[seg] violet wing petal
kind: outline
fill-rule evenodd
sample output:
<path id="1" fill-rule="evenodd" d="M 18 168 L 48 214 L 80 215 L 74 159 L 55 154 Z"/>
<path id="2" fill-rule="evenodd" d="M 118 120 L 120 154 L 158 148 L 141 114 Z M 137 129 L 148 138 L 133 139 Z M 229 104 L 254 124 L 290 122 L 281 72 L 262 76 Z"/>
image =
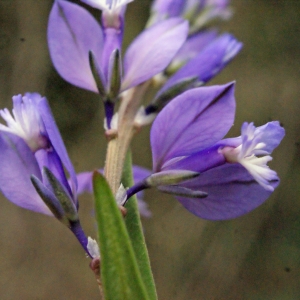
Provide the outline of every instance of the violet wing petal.
<path id="1" fill-rule="evenodd" d="M 24 141 L 20 138 L 9 133 L 0 132 L 0 137 L 0 187 L 1 191 L 10 201 L 19 206 L 36 212 L 52 216 L 52 214 L 37 193 L 31 182 L 30 175 L 34 175 L 41 180 L 41 174 L 36 160 L 32 152 Z"/>
<path id="2" fill-rule="evenodd" d="M 92 180 L 93 172 L 82 172 L 77 174 L 78 188 L 77 190 L 78 194 L 87 193 L 92 193 L 93 191 Z M 98 170 L 101 172 L 102 174 L 102 170 Z"/>
<path id="3" fill-rule="evenodd" d="M 180 69 L 170 78 L 159 92 L 158 95 L 165 91 L 185 78 L 198 77 L 199 82 L 204 83 L 208 82 L 209 80 L 220 72 L 237 54 L 242 48 L 242 43 L 238 42 L 232 35 L 228 34 L 223 34 L 214 41 L 210 43 L 207 47 Z"/>
<path id="4" fill-rule="evenodd" d="M 98 92 L 95 81 L 92 74 L 89 63 L 89 51 L 93 52 L 99 62 L 101 61 L 103 42 L 103 33 L 101 27 L 91 15 L 84 9 L 80 6 L 67 1 L 60 0 L 56 0 L 52 8 L 49 19 L 48 28 L 48 41 L 51 58 L 56 69 L 61 76 L 67 81 L 74 85 L 94 92 Z"/>
<path id="5" fill-rule="evenodd" d="M 122 85 L 122 91 L 137 85 L 151 78 L 165 69 L 179 49 L 180 49 L 186 39 L 188 32 L 188 23 L 179 18 L 173 18 L 168 20 L 160 22 L 157 24 L 142 32 L 130 45 L 124 57 L 124 79 Z"/>
<path id="6" fill-rule="evenodd" d="M 196 88 L 185 92 L 168 103 L 158 115 L 153 124 L 151 130 L 151 146 L 152 150 L 154 171 L 159 171 L 163 164 L 176 157 L 187 156 L 200 151 L 213 145 L 221 139 L 228 131 L 233 124 L 235 111 L 234 87 L 234 83 L 230 83 L 226 85 Z"/>
<path id="7" fill-rule="evenodd" d="M 136 183 L 141 181 L 152 174 L 151 170 L 144 168 L 139 166 L 133 165 L 132 171 L 133 171 L 134 182 Z"/>
<path id="8" fill-rule="evenodd" d="M 42 98 L 38 104 L 38 108 L 45 127 L 50 141 L 52 145 L 70 176 L 72 181 L 71 187 L 75 198 L 76 198 L 77 182 L 76 174 L 72 164 L 69 158 L 68 154 L 61 136 L 54 119 L 50 108 L 46 98 Z"/>
<path id="9" fill-rule="evenodd" d="M 235 218 L 245 214 L 251 211 L 263 203 L 271 194 L 271 192 L 266 190 L 256 182 L 248 172 L 248 171 L 238 164 L 230 164 L 226 163 L 226 164 L 210 170 L 202 174 L 197 178 L 189 182 L 184 184 L 184 186 L 191 189 L 198 190 L 208 193 L 207 198 L 197 199 L 193 198 L 177 197 L 178 199 L 185 208 L 197 216 L 209 220 L 223 220 Z M 274 188 L 278 186 L 279 182 L 279 177 L 271 183 Z"/>
<path id="10" fill-rule="evenodd" d="M 217 34 L 217 30 L 204 30 L 200 32 L 188 37 L 188 38 L 184 44 L 180 49 L 174 58 L 174 61 L 186 61 L 194 57 L 201 51 L 216 38 Z"/>

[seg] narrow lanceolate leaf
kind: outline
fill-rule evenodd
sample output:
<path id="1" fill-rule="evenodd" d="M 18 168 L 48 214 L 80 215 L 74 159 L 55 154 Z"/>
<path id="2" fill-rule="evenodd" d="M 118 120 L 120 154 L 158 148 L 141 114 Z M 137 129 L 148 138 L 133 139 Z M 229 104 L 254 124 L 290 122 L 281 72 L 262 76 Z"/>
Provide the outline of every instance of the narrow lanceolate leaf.
<path id="1" fill-rule="evenodd" d="M 93 181 L 97 221 L 100 247 L 101 261 L 101 278 L 105 300 L 131 300 L 135 299 L 144 300 L 150 300 L 141 276 L 132 245 L 122 216 L 117 206 L 116 201 L 105 178 L 100 173 L 95 172 L 93 176 Z"/>
<path id="2" fill-rule="evenodd" d="M 150 300 L 156 300 L 157 298 L 156 290 L 149 259 L 148 252 L 145 241 L 139 212 L 137 202 L 136 196 L 132 196 L 126 204 L 127 214 L 125 218 L 125 223 L 128 230 L 129 234 L 133 247 L 137 260 L 137 261 L 143 281 L 147 289 L 148 294 Z M 125 187 L 133 186 L 132 166 L 131 157 L 131 153 L 129 152 L 126 157 L 124 169 L 123 171 L 122 182 Z"/>

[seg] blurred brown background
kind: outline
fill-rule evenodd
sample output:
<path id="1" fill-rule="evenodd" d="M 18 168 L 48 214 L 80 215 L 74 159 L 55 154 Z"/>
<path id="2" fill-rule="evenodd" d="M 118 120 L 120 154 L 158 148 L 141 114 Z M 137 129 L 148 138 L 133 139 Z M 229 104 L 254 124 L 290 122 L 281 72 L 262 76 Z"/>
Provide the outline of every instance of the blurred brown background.
<path id="1" fill-rule="evenodd" d="M 239 56 L 212 83 L 223 83 L 233 80 L 237 81 L 237 109 L 235 125 L 231 133 L 238 136 L 242 121 L 254 121 L 257 126 L 272 120 L 280 120 L 288 133 L 279 148 L 274 152 L 274 161 L 270 164 L 280 175 L 281 185 L 264 205 L 247 215 L 234 220 L 223 222 L 208 222 L 197 218 L 185 210 L 174 198 L 152 191 L 146 193 L 146 198 L 154 217 L 143 221 L 158 293 L 159 300 L 214 299 L 293 300 L 300 299 L 300 84 L 300 16 L 300 2 L 296 0 L 231 0 L 235 13 L 232 19 L 221 27 L 223 31 L 228 30 L 244 43 L 244 48 Z M 36 91 L 48 97 L 75 167 L 78 172 L 103 166 L 106 142 L 102 134 L 103 112 L 97 95 L 74 87 L 63 81 L 52 67 L 47 48 L 46 33 L 47 19 L 53 1 L 45 0 L 0 0 L 0 97 L 1 107 L 11 107 L 11 95 Z M 71 233 L 55 219 L 24 210 L 15 206 L 1 196 L 0 203 L 0 300 L 99 299 L 97 286 L 83 251 Z M 126 44 L 142 29 L 148 13 L 148 1 L 136 0 L 127 10 Z M 135 163 L 151 168 L 151 154 L 149 149 L 148 130 L 135 139 L 133 149 Z M 91 197 L 87 195 L 81 197 L 80 213 L 86 233 L 95 237 L 95 228 L 92 216 L 93 203 Z"/>

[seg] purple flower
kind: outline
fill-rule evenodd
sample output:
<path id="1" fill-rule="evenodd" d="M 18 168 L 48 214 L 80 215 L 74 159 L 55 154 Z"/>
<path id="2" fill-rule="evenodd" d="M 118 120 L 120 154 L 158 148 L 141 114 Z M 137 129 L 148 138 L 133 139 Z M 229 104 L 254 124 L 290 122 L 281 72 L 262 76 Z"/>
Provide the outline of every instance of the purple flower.
<path id="1" fill-rule="evenodd" d="M 192 77 L 197 77 L 198 81 L 203 84 L 209 81 L 210 79 L 221 71 L 238 53 L 242 47 L 242 43 L 237 41 L 234 37 L 230 34 L 225 33 L 216 38 L 211 42 L 201 51 L 191 59 L 168 80 L 163 88 L 164 91 L 181 80 Z"/>
<path id="2" fill-rule="evenodd" d="M 70 228 L 86 251 L 87 240 L 81 228 L 77 212 L 78 208 L 77 193 L 77 180 L 76 175 L 59 132 L 52 115 L 48 104 L 46 98 L 42 98 L 39 94 L 27 94 L 23 97 L 20 95 L 13 97 L 13 107 L 12 114 L 6 109 L 0 111 L 1 117 L 6 121 L 7 126 L 0 124 L 0 188 L 3 194 L 12 202 L 20 207 L 51 216 L 53 215 L 65 225 Z M 64 170 L 65 168 L 70 177 L 69 183 Z"/>
<path id="3" fill-rule="evenodd" d="M 221 140 L 233 124 L 235 110 L 234 83 L 221 86 L 196 88 L 188 91 L 175 98 L 160 112 L 153 124 L 151 131 L 151 143 L 153 158 L 153 172 L 155 173 L 129 190 L 128 196 L 136 191 L 138 185 L 140 189 L 155 186 L 161 191 L 174 194 L 185 207 L 194 214 L 205 219 L 216 220 L 235 218 L 252 210 L 265 201 L 279 183 L 279 179 L 275 171 L 269 169 L 267 162 L 272 159 L 270 155 L 274 148 L 278 146 L 284 135 L 284 129 L 276 122 L 270 122 L 263 126 L 255 128 L 253 124 L 244 123 L 240 137 Z"/>
<path id="4" fill-rule="evenodd" d="M 60 75 L 70 83 L 82 88 L 95 92 L 99 92 L 99 86 L 96 82 L 92 72 L 89 60 L 89 53 L 93 53 L 95 67 L 97 67 L 98 76 L 103 84 L 106 94 L 110 93 L 112 75 L 116 50 L 120 50 L 121 47 L 122 37 L 116 37 L 116 28 L 106 28 L 103 29 L 93 17 L 83 8 L 75 4 L 61 0 L 56 0 L 50 14 L 48 28 L 48 41 L 51 57 L 55 67 Z M 119 73 L 123 69 L 123 73 L 118 76 L 122 77 L 120 91 L 123 91 L 139 84 L 151 78 L 166 68 L 187 37 L 188 29 L 188 24 L 180 18 L 172 18 L 154 26 L 144 31 L 131 43 L 124 56 L 124 63 L 123 68 L 119 68 Z M 104 5 L 104 1 L 85 1 L 94 4 Z"/>
<path id="5" fill-rule="evenodd" d="M 190 88 L 202 85 L 206 83 L 216 75 L 235 57 L 242 47 L 242 43 L 238 42 L 231 34 L 223 34 L 212 41 L 201 51 L 193 57 L 172 76 L 168 79 L 164 85 L 159 91 L 150 105 L 150 109 L 146 107 L 146 111 L 150 110 L 151 112 L 158 109 L 169 101 L 173 97 L 168 97 L 168 95 L 174 96 L 174 90 L 178 89 L 178 94 Z M 192 51 L 195 46 L 192 42 L 190 49 L 190 55 L 195 52 Z M 182 55 L 180 59 L 184 59 Z M 177 65 L 181 63 L 177 61 Z M 175 65 L 176 61 L 174 61 Z M 172 68 L 171 64 L 170 68 Z"/>

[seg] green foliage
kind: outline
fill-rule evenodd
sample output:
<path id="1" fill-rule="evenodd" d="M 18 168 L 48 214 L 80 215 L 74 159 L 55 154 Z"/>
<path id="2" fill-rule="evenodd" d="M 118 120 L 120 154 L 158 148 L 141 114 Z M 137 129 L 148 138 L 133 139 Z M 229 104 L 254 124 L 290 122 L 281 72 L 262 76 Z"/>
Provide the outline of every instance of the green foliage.
<path id="1" fill-rule="evenodd" d="M 100 246 L 101 262 L 101 278 L 105 300 L 131 300 L 135 299 L 144 300 L 150 300 L 143 282 L 130 239 L 123 218 L 108 184 L 105 178 L 99 173 L 95 171 L 93 178 L 94 194 Z"/>
<path id="2" fill-rule="evenodd" d="M 136 196 L 132 196 L 128 201 L 125 206 L 127 210 L 127 214 L 125 219 L 125 223 L 131 240 L 141 274 L 143 280 L 148 292 L 150 300 L 156 300 L 157 298 L 155 285 L 151 269 L 150 264 L 149 258 L 144 236 L 138 208 Z M 133 185 L 131 154 L 132 153 L 128 152 L 125 162 L 122 179 L 122 182 L 125 187 L 128 187 Z"/>

